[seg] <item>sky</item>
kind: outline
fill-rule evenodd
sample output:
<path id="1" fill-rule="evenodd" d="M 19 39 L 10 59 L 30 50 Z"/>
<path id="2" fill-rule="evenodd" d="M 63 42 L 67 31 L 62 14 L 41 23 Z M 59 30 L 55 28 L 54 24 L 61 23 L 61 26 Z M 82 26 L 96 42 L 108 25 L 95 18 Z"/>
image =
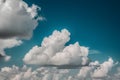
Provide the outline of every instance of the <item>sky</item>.
<path id="1" fill-rule="evenodd" d="M 119 11 L 120 6 L 119 4 L 120 2 L 117 0 L 90 0 L 92 1 L 86 0 L 64 0 L 51 0 L 53 1 L 45 0 L 39 0 L 41 1 L 35 0 L 31 1 L 27 0 L 29 4 L 34 3 L 41 6 L 42 10 L 41 12 L 44 17 L 46 17 L 47 20 L 40 23 L 40 27 L 37 27 L 36 32 L 35 31 L 35 36 L 36 38 L 38 33 L 42 31 L 41 35 L 47 35 L 53 31 L 55 29 L 59 30 L 60 29 L 66 28 L 67 29 L 71 32 L 71 36 L 72 40 L 71 39 L 70 43 L 74 43 L 75 41 L 79 41 L 81 45 L 84 45 L 96 50 L 100 51 L 102 55 L 99 56 L 103 57 L 106 56 L 105 58 L 107 58 L 109 56 L 113 56 L 115 59 L 120 60 L 118 56 L 119 56 L 120 50 L 119 52 L 120 30 L 119 28 L 120 24 L 120 9 Z M 48 33 L 46 33 L 47 30 Z M 44 31 L 44 33 L 42 32 L 43 31 Z"/>
<path id="2" fill-rule="evenodd" d="M 76 80 L 84 80 L 88 79 L 93 80 L 110 80 L 110 78 L 115 80 L 119 80 L 120 70 L 119 64 L 120 58 L 119 59 L 120 53 L 119 48 L 120 42 L 119 44 L 120 38 L 120 4 L 120 0 L 62 0 L 1 0 L 0 3 L 0 56 L 1 54 L 0 61 L 0 67 L 1 69 L 0 74 L 0 78 L 10 80 L 62 80 L 73 80 L 73 78 Z M 10 72 L 12 71 L 17 72 L 16 75 Z M 49 75 L 52 70 L 53 74 Z M 8 76 L 10 77 L 4 77 L 1 75 Z M 8 74 L 4 74 L 6 71 Z M 34 72 L 38 72 L 35 75 Z M 65 73 L 68 76 L 64 76 Z M 58 73 L 58 75 L 54 74 Z M 112 74 L 112 78 L 110 77 Z M 24 75 L 24 77 L 21 76 Z M 39 77 L 38 75 L 39 72 Z"/>

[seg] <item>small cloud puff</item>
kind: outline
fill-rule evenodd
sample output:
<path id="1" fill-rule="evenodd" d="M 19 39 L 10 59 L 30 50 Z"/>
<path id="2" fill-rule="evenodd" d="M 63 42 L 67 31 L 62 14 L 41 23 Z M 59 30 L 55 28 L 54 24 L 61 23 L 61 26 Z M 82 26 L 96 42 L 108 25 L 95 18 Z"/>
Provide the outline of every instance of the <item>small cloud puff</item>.
<path id="1" fill-rule="evenodd" d="M 13 39 L 0 39 L 0 56 L 1 54 L 2 58 L 3 56 L 5 61 L 9 61 L 11 57 L 11 56 L 6 55 L 5 51 L 3 50 L 7 49 L 17 46 L 21 45 L 22 43 L 22 41 L 21 40 Z"/>

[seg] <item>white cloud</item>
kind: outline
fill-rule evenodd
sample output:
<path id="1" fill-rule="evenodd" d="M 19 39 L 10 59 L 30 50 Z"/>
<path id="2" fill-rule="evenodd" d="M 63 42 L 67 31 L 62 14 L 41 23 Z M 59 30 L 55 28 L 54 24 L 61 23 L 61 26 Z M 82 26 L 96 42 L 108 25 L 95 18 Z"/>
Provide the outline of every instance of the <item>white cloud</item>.
<path id="1" fill-rule="evenodd" d="M 10 60 L 11 58 L 11 56 L 6 55 L 4 59 L 6 62 Z"/>
<path id="2" fill-rule="evenodd" d="M 34 46 L 25 56 L 23 60 L 26 64 L 42 65 L 54 65 L 58 66 L 65 65 L 77 65 L 82 66 L 88 64 L 89 59 L 88 59 L 87 55 L 88 57 L 88 48 L 83 46 L 80 46 L 78 42 L 74 43 L 76 44 L 70 44 L 69 46 L 65 46 L 65 45 L 70 39 L 70 32 L 69 34 L 68 30 L 64 29 L 62 30 L 60 31 L 62 32 L 55 30 L 49 37 L 45 37 L 42 42 L 41 47 L 37 46 Z"/>
<path id="3" fill-rule="evenodd" d="M 109 60 L 104 62 L 104 63 L 100 65 L 100 67 L 95 70 L 93 74 L 93 77 L 96 78 L 102 78 L 106 77 L 108 73 L 114 65 L 113 63 L 114 63 L 112 59 L 110 57 Z"/>
<path id="4" fill-rule="evenodd" d="M 110 57 L 109 60 L 104 62 L 98 66 L 96 68 L 96 66 L 91 64 L 91 66 L 85 66 L 81 68 L 76 70 L 74 74 L 73 70 L 69 69 L 58 69 L 54 67 L 42 67 L 34 69 L 30 67 L 28 67 L 25 65 L 21 68 L 13 65 L 12 67 L 5 67 L 1 68 L 0 73 L 0 79 L 3 80 L 119 80 L 120 78 L 120 66 L 116 67 L 115 68 L 115 64 L 114 62 Z M 93 76 L 96 72 L 96 71 L 100 72 L 98 71 L 103 70 L 102 72 L 103 74 L 101 74 L 101 71 L 99 75 L 96 75 L 96 77 L 93 77 Z M 103 75 L 105 73 L 105 74 L 104 78 L 103 76 L 101 77 L 100 75 Z M 104 71 L 104 69 L 106 69 L 109 71 Z M 94 63 L 93 61 L 92 63 Z M 103 66 L 104 64 L 104 68 Z M 95 63 L 96 65 L 96 62 Z M 115 71 L 112 71 L 113 70 Z"/>
<path id="5" fill-rule="evenodd" d="M 18 39 L 30 39 L 32 36 L 33 31 L 36 27 L 38 25 L 38 21 L 43 19 L 43 17 L 40 17 L 38 14 L 38 10 L 41 10 L 41 8 L 36 5 L 32 4 L 32 5 L 30 8 L 27 3 L 22 0 L 0 0 L 0 55 L 3 56 L 4 56 L 5 61 L 9 61 L 11 57 L 6 55 L 4 50 L 7 48 L 11 48 L 19 45 L 23 42 Z"/>
<path id="6" fill-rule="evenodd" d="M 7 38 L 16 37 L 20 39 L 27 39 L 31 38 L 33 31 L 36 27 L 38 25 L 38 21 L 41 19 L 43 19 L 42 17 L 38 17 L 38 15 L 37 11 L 40 10 L 40 7 L 37 6 L 33 4 L 30 8 L 27 3 L 26 3 L 22 0 L 0 0 L 0 38 Z"/>
<path id="7" fill-rule="evenodd" d="M 112 58 L 109 58 L 108 61 L 106 61 L 101 64 L 97 61 L 93 62 L 91 62 L 89 66 L 82 67 L 78 73 L 76 74 L 78 75 L 73 75 L 69 78 L 71 78 L 70 80 L 72 80 L 72 76 L 73 78 L 74 76 L 74 80 L 119 80 L 120 76 L 118 76 L 120 73 L 120 71 L 115 68 L 118 68 L 114 65 L 116 65 Z"/>
<path id="8" fill-rule="evenodd" d="M 88 62 L 88 57 L 87 59 L 88 53 L 88 48 L 80 46 L 78 42 L 76 42 L 76 43 L 72 45 L 72 44 L 68 46 L 65 47 L 62 51 L 63 52 L 57 52 L 51 59 L 52 64 L 59 65 L 69 65 L 67 64 L 72 65 L 86 65 Z"/>
<path id="9" fill-rule="evenodd" d="M 0 39 L 0 55 L 4 57 L 5 61 L 9 61 L 11 57 L 6 55 L 5 51 L 3 50 L 7 49 L 17 46 L 18 46 L 23 43 L 22 42 L 21 40 L 13 39 Z"/>
<path id="10" fill-rule="evenodd" d="M 64 70 L 60 69 L 62 70 L 58 70 L 55 68 L 42 68 L 44 67 L 38 68 L 33 70 L 32 68 L 25 66 L 24 66 L 21 68 L 20 68 L 16 66 L 11 66 L 13 67 L 7 67 L 1 68 L 0 75 L 0 79 L 3 80 L 61 80 L 63 78 L 64 80 L 66 76 L 64 75 L 69 73 L 69 70 Z"/>

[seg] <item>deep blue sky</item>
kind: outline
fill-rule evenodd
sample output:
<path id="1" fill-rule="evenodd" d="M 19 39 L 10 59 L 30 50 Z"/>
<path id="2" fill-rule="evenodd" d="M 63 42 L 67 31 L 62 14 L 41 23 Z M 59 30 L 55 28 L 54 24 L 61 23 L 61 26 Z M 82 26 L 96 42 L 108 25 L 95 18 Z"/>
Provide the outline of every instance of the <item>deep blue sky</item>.
<path id="1" fill-rule="evenodd" d="M 9 54 L 13 56 L 11 57 L 13 57 L 9 63 L 10 64 L 14 62 L 15 64 L 20 60 L 22 64 L 22 59 L 26 52 L 27 52 L 35 45 L 40 45 L 43 38 L 51 34 L 53 30 L 58 29 L 56 30 L 60 30 L 64 28 L 68 29 L 71 33 L 71 41 L 68 43 L 73 43 L 77 41 L 83 46 L 87 46 L 91 49 L 97 50 L 101 52 L 100 54 L 94 54 L 90 55 L 91 58 L 96 59 L 102 60 L 106 60 L 109 56 L 116 60 L 120 61 L 119 57 L 120 55 L 120 46 L 119 48 L 120 42 L 120 4 L 119 0 L 24 0 L 31 5 L 33 3 L 38 5 L 42 8 L 41 15 L 45 17 L 48 20 L 40 22 L 39 26 L 37 27 L 31 40 L 27 41 L 24 42 L 23 45 L 20 46 L 12 49 L 6 50 L 8 55 Z M 5 62 L 4 65 L 6 64 Z"/>

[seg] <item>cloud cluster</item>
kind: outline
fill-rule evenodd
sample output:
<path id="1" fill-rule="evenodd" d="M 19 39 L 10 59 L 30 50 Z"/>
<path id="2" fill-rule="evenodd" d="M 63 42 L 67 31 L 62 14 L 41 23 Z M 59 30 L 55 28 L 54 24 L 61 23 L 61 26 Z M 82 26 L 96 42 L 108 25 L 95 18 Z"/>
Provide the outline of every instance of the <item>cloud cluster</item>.
<path id="1" fill-rule="evenodd" d="M 75 68 L 74 73 L 72 69 L 58 69 L 54 67 L 41 67 L 34 69 L 33 69 L 30 67 L 28 67 L 25 65 L 21 68 L 13 65 L 12 67 L 5 67 L 1 68 L 0 73 L 0 79 L 3 80 L 119 80 L 120 78 L 120 66 L 116 66 L 118 67 L 115 66 L 119 64 L 115 64 L 115 62 L 111 59 L 113 58 L 109 58 L 108 61 L 106 61 L 100 64 L 98 61 L 92 62 L 88 65 L 90 66 L 85 66 L 79 69 L 76 69 Z"/>
<path id="2" fill-rule="evenodd" d="M 6 55 L 4 50 L 7 49 L 17 46 L 18 46 L 23 43 L 22 42 L 21 40 L 11 39 L 7 39 L 3 40 L 5 39 L 0 39 L 0 55 L 4 57 L 5 61 L 11 60 L 10 59 L 11 57 Z"/>
<path id="3" fill-rule="evenodd" d="M 40 10 L 40 7 L 37 6 L 33 4 L 30 8 L 27 3 L 26 3 L 22 0 L 0 0 L 0 38 L 11 38 L 13 37 L 23 39 L 28 39 L 32 37 L 33 30 L 35 29 L 38 24 L 38 22 L 41 18 L 42 20 L 42 17 L 39 17 L 38 14 L 38 10 Z"/>
<path id="4" fill-rule="evenodd" d="M 38 46 L 34 46 L 25 56 L 23 60 L 26 64 L 42 65 L 48 65 L 61 66 L 61 65 L 65 66 L 70 65 L 68 66 L 73 65 L 83 66 L 88 64 L 89 62 L 89 60 L 87 56 L 88 56 L 88 48 L 83 46 L 80 46 L 78 42 L 74 43 L 76 44 L 71 44 L 67 46 L 64 45 L 70 40 L 70 34 L 68 30 L 64 29 L 62 30 L 61 31 L 61 32 L 56 30 L 48 37 L 46 37 L 44 38 L 40 47 Z"/>
<path id="5" fill-rule="evenodd" d="M 0 79 L 3 80 L 60 80 L 62 77 L 64 79 L 65 76 L 66 78 L 65 74 L 69 73 L 69 70 L 58 70 L 55 68 L 51 68 L 51 69 L 40 67 L 42 68 L 38 68 L 34 70 L 33 71 L 31 67 L 24 66 L 21 68 L 18 67 L 13 65 L 12 67 L 5 67 L 1 69 L 0 74 Z"/>
<path id="6" fill-rule="evenodd" d="M 92 62 L 91 62 L 89 66 L 82 67 L 76 75 L 72 75 L 68 77 L 68 80 L 119 80 L 120 78 L 120 69 L 119 71 L 120 67 L 119 64 L 117 64 L 111 59 L 113 58 L 109 58 L 108 61 L 106 61 L 101 64 L 100 65 L 98 61 Z M 115 66 L 117 65 L 117 67 Z"/>
<path id="7" fill-rule="evenodd" d="M 80 46 L 78 42 L 74 43 L 76 44 L 71 44 L 67 46 L 66 47 L 66 43 L 70 40 L 70 34 L 68 30 L 64 29 L 60 31 L 55 30 L 49 37 L 46 37 L 44 38 L 40 47 L 38 46 L 33 47 L 25 56 L 23 60 L 27 64 L 39 65 L 43 65 L 45 66 L 41 67 L 40 66 L 36 68 L 31 67 L 27 67 L 25 64 L 22 68 L 13 65 L 12 67 L 5 67 L 1 68 L 0 73 L 0 79 L 3 80 L 120 80 L 120 64 L 114 62 L 112 58 L 110 58 L 102 63 L 101 63 L 98 61 L 93 62 L 89 62 L 88 55 L 88 48 L 83 46 Z M 19 46 L 22 42 L 21 40 L 17 40 L 12 38 L 13 39 L 6 39 L 4 40 L 0 39 L 0 44 L 3 46 L 0 46 L 0 52 L 2 52 L 1 55 L 6 56 L 6 60 L 9 60 L 10 57 L 5 55 L 4 49 L 9 48 L 11 48 L 15 46 Z M 72 67 L 72 69 L 68 68 L 71 67 Z M 80 68 L 75 68 L 75 67 L 79 67 Z M 73 70 L 74 68 L 74 72 Z"/>
<path id="8" fill-rule="evenodd" d="M 38 46 L 34 46 L 25 56 L 23 60 L 26 64 L 41 65 L 43 65 L 44 69 L 43 71 L 41 68 L 35 70 L 35 71 L 38 70 L 37 74 L 33 76 L 37 76 L 38 77 L 32 80 L 35 80 L 71 80 L 119 80 L 120 78 L 120 66 L 118 63 L 114 62 L 112 58 L 110 58 L 102 63 L 101 63 L 98 61 L 93 62 L 89 62 L 88 55 L 89 51 L 87 47 L 82 46 L 81 47 L 77 41 L 75 44 L 71 44 L 67 46 L 66 47 L 66 43 L 70 40 L 70 33 L 68 30 L 64 29 L 60 31 L 56 31 L 56 30 L 48 37 L 46 37 L 44 38 L 40 47 Z M 64 70 L 62 71 L 65 72 L 60 74 L 61 71 L 59 70 Z M 39 74 L 39 70 L 41 70 L 44 72 L 40 72 Z M 91 52 L 96 52 L 95 50 Z M 71 67 L 72 67 L 72 69 L 68 68 Z M 39 75 L 39 76 L 36 75 L 40 74 Z M 40 75 L 41 73 L 42 75 L 42 76 Z M 31 79 L 33 78 L 28 78 Z M 46 66 L 47 64 L 47 68 Z M 73 70 L 74 68 L 74 72 Z M 77 66 L 78 65 L 80 66 Z M 77 67 L 79 68 L 76 68 Z"/>

